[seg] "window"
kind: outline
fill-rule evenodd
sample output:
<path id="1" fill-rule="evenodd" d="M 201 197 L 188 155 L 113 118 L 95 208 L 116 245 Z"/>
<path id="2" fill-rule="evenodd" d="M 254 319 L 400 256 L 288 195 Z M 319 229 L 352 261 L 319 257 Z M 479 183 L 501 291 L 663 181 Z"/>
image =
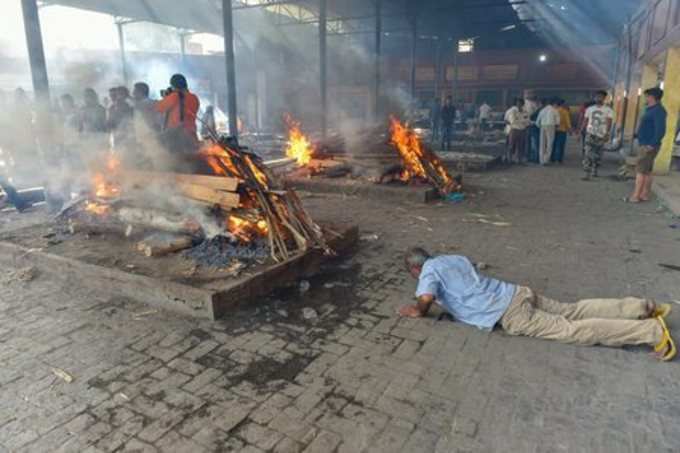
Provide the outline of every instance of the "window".
<path id="1" fill-rule="evenodd" d="M 458 41 L 458 52 L 461 53 L 469 53 L 474 51 L 474 39 L 464 39 Z"/>

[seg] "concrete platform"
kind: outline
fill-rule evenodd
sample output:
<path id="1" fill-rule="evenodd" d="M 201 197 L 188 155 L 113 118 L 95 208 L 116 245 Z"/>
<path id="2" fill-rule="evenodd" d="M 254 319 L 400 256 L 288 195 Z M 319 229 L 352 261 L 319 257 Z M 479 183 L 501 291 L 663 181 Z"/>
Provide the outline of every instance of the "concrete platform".
<path id="1" fill-rule="evenodd" d="M 680 174 L 676 173 L 666 176 L 659 176 L 654 178 L 653 187 L 653 191 L 657 196 L 676 216 L 680 216 Z"/>
<path id="2" fill-rule="evenodd" d="M 439 199 L 439 193 L 433 188 L 425 185 L 409 186 L 394 184 L 378 184 L 358 179 L 314 177 L 310 178 L 294 178 L 288 177 L 284 180 L 291 187 L 297 190 L 322 193 L 330 193 L 361 196 L 398 203 L 408 201 L 419 203 L 427 203 Z"/>
<path id="3" fill-rule="evenodd" d="M 36 267 L 40 272 L 48 274 L 68 285 L 87 287 L 114 297 L 122 297 L 189 316 L 214 320 L 226 317 L 230 310 L 266 295 L 278 288 L 286 286 L 301 278 L 309 277 L 318 271 L 321 264 L 331 258 L 318 249 L 313 249 L 280 263 L 260 267 L 253 272 L 245 272 L 238 277 L 217 279 L 207 282 L 193 282 L 188 279 L 181 281 L 136 273 L 118 268 L 97 264 L 47 251 L 42 248 L 33 248 L 5 240 L 0 242 L 0 263 L 7 268 Z M 348 227 L 331 236 L 328 242 L 337 255 L 343 255 L 358 242 L 358 227 Z"/>

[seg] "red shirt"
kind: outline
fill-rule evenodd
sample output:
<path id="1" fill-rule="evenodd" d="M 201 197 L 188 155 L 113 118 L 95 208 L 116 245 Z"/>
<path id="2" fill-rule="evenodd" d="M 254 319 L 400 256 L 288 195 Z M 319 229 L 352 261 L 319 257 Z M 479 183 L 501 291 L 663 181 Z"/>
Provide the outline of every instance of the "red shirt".
<path id="1" fill-rule="evenodd" d="M 156 111 L 164 114 L 169 113 L 167 117 L 166 128 L 176 128 L 182 126 L 190 133 L 195 134 L 197 130 L 196 123 L 196 118 L 200 105 L 198 97 L 187 91 L 184 94 L 184 122 L 180 121 L 180 101 L 178 92 L 174 92 L 159 101 L 156 105 Z"/>

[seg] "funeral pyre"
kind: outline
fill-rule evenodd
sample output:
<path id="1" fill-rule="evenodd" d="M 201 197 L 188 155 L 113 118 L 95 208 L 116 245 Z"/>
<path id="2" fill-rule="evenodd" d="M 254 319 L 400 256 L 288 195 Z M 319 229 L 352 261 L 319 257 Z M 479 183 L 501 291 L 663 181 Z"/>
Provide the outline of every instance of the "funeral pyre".
<path id="1" fill-rule="evenodd" d="M 462 191 L 462 176 L 452 177 L 445 165 L 435 152 L 426 146 L 414 130 L 391 115 L 388 134 L 384 126 L 357 131 L 354 142 L 359 143 L 362 149 L 353 149 L 351 153 L 347 153 L 344 148 L 344 142 L 331 135 L 325 140 L 316 140 L 303 134 L 299 122 L 287 118 L 288 138 L 285 154 L 296 162 L 296 168 L 286 175 L 293 179 L 320 176 L 335 178 L 350 175 L 354 177 L 367 176 L 369 180 L 380 183 L 395 182 L 405 185 L 430 185 L 442 196 Z M 380 172 L 371 178 L 369 168 L 377 165 L 381 167 Z"/>
<path id="2" fill-rule="evenodd" d="M 459 177 L 455 178 L 451 176 L 441 160 L 434 152 L 426 147 L 413 129 L 392 116 L 390 120 L 391 143 L 397 150 L 401 159 L 401 168 L 397 175 L 398 179 L 406 183 L 414 182 L 419 180 L 428 182 L 439 191 L 442 196 L 450 193 L 459 191 L 463 188 Z"/>
<path id="3" fill-rule="evenodd" d="M 185 256 L 219 267 L 228 264 L 232 258 L 254 259 L 261 262 L 269 258 L 281 262 L 314 247 L 332 253 L 325 240 L 322 230 L 308 215 L 295 192 L 282 187 L 257 156 L 235 146 L 211 141 L 202 147 L 197 158 L 206 174 L 186 173 L 166 173 L 150 171 L 136 171 L 124 168 L 114 154 L 109 155 L 103 168 L 93 173 L 90 192 L 66 205 L 56 217 L 74 234 L 79 232 L 92 233 L 112 232 L 123 233 L 129 237 L 136 233 L 152 233 L 137 243 L 137 249 L 148 256 L 157 256 L 187 249 Z"/>

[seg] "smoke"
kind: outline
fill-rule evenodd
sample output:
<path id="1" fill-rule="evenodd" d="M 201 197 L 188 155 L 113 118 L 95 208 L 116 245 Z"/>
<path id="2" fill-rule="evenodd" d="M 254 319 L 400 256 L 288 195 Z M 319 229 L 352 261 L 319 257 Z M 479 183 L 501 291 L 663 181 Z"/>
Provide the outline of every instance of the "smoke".
<path id="1" fill-rule="evenodd" d="M 617 42 L 621 30 L 621 26 L 626 20 L 626 14 L 632 13 L 639 5 L 639 0 L 617 0 L 616 7 L 612 7 L 609 2 L 603 1 L 558 3 L 533 1 L 519 5 L 512 5 L 517 11 L 520 19 L 530 19 L 535 21 L 528 23 L 528 27 L 542 36 L 551 48 L 558 49 L 562 52 L 586 65 L 601 79 L 611 82 L 613 61 L 611 53 L 601 52 L 583 51 L 588 47 L 602 45 L 612 45 Z"/>

